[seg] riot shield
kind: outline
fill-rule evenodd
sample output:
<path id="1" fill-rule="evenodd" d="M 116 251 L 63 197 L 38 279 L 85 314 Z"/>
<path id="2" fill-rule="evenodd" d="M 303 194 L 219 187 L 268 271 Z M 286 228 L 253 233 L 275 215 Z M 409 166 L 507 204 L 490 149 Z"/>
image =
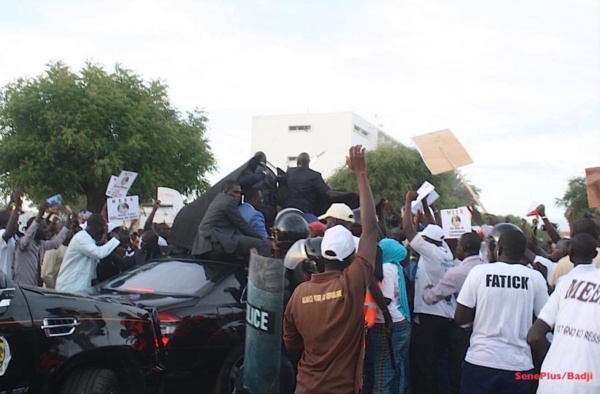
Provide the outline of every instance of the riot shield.
<path id="1" fill-rule="evenodd" d="M 285 270 L 282 259 L 270 259 L 252 252 L 249 263 L 249 277 L 247 297 L 245 354 L 244 365 L 244 387 L 250 394 L 277 394 L 279 390 L 279 381 L 281 357 L 284 289 L 284 276 Z"/>

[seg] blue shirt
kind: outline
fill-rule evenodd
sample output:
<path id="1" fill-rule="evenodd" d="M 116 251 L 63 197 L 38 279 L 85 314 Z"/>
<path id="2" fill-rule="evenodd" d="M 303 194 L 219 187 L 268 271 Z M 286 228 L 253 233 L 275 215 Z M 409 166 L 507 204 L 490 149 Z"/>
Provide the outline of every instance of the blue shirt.
<path id="1" fill-rule="evenodd" d="M 254 208 L 251 204 L 247 203 L 242 203 L 238 208 L 240 213 L 244 220 L 250 224 L 262 237 L 267 238 L 268 236 L 266 229 L 265 219 L 263 214 L 259 211 Z"/>

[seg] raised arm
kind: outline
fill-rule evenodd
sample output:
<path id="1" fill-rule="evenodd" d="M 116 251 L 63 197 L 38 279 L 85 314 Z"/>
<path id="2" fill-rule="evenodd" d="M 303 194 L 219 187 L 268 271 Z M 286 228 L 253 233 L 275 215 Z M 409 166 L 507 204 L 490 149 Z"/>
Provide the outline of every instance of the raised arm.
<path id="1" fill-rule="evenodd" d="M 441 215 L 438 208 L 436 207 L 435 202 L 431 204 L 431 208 L 432 208 L 435 221 L 436 224 L 440 226 L 442 225 L 442 222 Z"/>
<path id="2" fill-rule="evenodd" d="M 414 191 L 411 190 L 407 192 L 405 203 L 405 210 L 402 223 L 403 223 L 403 228 L 405 235 L 409 241 L 409 242 L 413 240 L 417 233 L 412 221 L 412 201 L 416 200 L 418 194 Z"/>
<path id="3" fill-rule="evenodd" d="M 545 205 L 541 204 L 536 208 L 543 221 L 548 235 L 552 241 L 552 242 L 557 243 L 561 238 L 557 231 L 554 227 L 552 223 L 550 222 L 546 216 L 545 211 Z"/>
<path id="4" fill-rule="evenodd" d="M 152 229 L 152 226 L 154 219 L 156 213 L 161 204 L 160 200 L 156 200 L 153 204 L 153 207 L 151 212 L 147 218 L 145 223 L 144 226 L 144 231 L 148 231 Z"/>
<path id="5" fill-rule="evenodd" d="M 569 227 L 569 233 L 571 238 L 575 237 L 574 236 L 574 228 L 573 215 L 574 211 L 573 208 L 569 207 L 570 208 L 567 208 L 564 214 L 564 215 L 567 220 Z"/>
<path id="6" fill-rule="evenodd" d="M 18 220 L 21 210 L 22 201 L 20 192 L 13 192 L 11 207 L 11 214 L 8 222 L 6 228 L 6 230 L 3 235 L 4 240 L 7 241 L 17 233 L 18 227 Z"/>
<path id="7" fill-rule="evenodd" d="M 431 211 L 427 202 L 427 197 L 426 197 L 422 199 L 422 204 L 424 215 L 424 224 L 426 225 L 433 224 L 437 224 L 435 219 L 431 212 Z"/>
<path id="8" fill-rule="evenodd" d="M 373 196 L 368 180 L 366 170 L 367 167 L 365 149 L 360 145 L 356 145 L 349 149 L 349 157 L 345 158 L 348 166 L 355 174 L 357 181 L 359 194 L 362 229 L 358 250 L 358 254 L 373 265 L 375 261 L 378 231 L 375 207 Z"/>

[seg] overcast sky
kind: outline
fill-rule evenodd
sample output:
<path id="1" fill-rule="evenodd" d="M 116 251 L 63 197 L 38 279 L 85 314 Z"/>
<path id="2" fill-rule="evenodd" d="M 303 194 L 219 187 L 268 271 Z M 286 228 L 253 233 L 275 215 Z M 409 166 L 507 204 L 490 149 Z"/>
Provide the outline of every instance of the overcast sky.
<path id="1" fill-rule="evenodd" d="M 400 141 L 414 147 L 410 137 L 446 128 L 452 129 L 475 161 L 461 171 L 481 190 L 481 201 L 491 213 L 524 215 L 533 201 L 546 203 L 550 219 L 561 222 L 563 209 L 554 206 L 555 198 L 563 196 L 569 177 L 585 175 L 584 168 L 600 166 L 600 0 L 406 1 L 190 1 L 74 0 L 34 1 L 0 1 L 0 86 L 20 77 L 39 75 L 50 60 L 61 60 L 78 70 L 87 59 L 112 67 L 117 62 L 148 79 L 160 79 L 169 85 L 172 104 L 183 111 L 204 109 L 210 121 L 208 135 L 220 169 L 209 177 L 213 182 L 250 157 L 251 119 L 256 115 L 351 111 L 375 124 Z"/>

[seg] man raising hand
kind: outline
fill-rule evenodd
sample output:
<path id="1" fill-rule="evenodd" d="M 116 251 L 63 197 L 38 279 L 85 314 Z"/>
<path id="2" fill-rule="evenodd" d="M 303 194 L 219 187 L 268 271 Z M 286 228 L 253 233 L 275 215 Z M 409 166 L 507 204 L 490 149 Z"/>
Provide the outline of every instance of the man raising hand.
<path id="1" fill-rule="evenodd" d="M 326 394 L 345 393 L 359 393 L 362 385 L 365 334 L 363 305 L 367 287 L 373 274 L 378 230 L 376 219 L 375 205 L 366 174 L 365 150 L 359 145 L 351 148 L 346 161 L 348 166 L 355 173 L 358 185 L 362 224 L 362 232 L 357 253 L 351 231 L 340 224 L 326 230 L 321 245 L 322 254 L 325 260 L 325 273 L 313 274 L 310 281 L 300 284 L 293 293 L 286 309 L 283 329 L 286 348 L 291 353 L 302 353 L 298 368 L 296 393 L 321 393 Z"/>

